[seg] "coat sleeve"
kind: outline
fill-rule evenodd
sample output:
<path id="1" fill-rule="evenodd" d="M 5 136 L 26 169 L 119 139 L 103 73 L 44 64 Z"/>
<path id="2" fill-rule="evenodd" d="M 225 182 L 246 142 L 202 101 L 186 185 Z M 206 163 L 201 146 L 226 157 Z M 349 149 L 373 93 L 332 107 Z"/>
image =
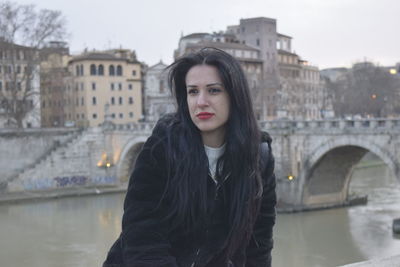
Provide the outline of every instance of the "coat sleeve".
<path id="1" fill-rule="evenodd" d="M 262 153 L 262 156 L 267 156 L 266 165 L 262 173 L 263 183 L 263 192 L 259 214 L 258 215 L 253 230 L 253 234 L 246 249 L 246 267 L 271 267 L 271 251 L 273 247 L 273 227 L 275 223 L 276 213 L 275 209 L 276 203 L 276 194 L 275 190 L 276 184 L 276 180 L 274 172 L 274 159 L 271 150 L 270 143 L 268 143 L 268 153 Z"/>
<path id="2" fill-rule="evenodd" d="M 130 178 L 128 189 L 124 204 L 124 213 L 122 221 L 122 232 L 120 238 L 123 262 L 122 266 L 137 267 L 148 267 L 152 266 L 169 267 L 178 267 L 175 258 L 170 253 L 170 244 L 168 240 L 168 225 L 163 219 L 165 216 L 163 207 L 160 203 L 165 188 L 167 171 L 166 173 L 165 151 L 163 143 L 160 139 L 159 129 L 155 128 L 151 137 L 147 140 L 137 158 L 134 170 Z"/>

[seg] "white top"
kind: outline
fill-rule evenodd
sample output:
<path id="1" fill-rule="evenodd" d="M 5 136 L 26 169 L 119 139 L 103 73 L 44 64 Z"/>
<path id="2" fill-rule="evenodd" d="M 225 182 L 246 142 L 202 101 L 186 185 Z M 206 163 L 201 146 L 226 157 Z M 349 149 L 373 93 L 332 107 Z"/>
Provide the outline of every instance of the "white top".
<path id="1" fill-rule="evenodd" d="M 211 176 L 214 180 L 216 183 L 216 176 L 215 178 L 216 172 L 217 162 L 221 155 L 224 153 L 226 144 L 223 144 L 221 147 L 217 148 L 209 147 L 205 145 L 204 146 L 206 154 L 208 158 L 209 166 L 209 172 Z"/>

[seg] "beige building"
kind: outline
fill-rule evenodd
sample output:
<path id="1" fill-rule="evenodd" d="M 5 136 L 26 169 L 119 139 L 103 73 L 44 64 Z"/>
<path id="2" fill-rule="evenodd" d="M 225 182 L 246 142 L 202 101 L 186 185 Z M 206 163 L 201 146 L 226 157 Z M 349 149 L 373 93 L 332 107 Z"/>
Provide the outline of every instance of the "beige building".
<path id="1" fill-rule="evenodd" d="M 142 118 L 142 73 L 141 64 L 137 59 L 134 51 L 123 49 L 114 49 L 116 50 L 85 52 L 78 56 L 73 57 L 69 62 L 68 67 L 71 76 L 66 78 L 66 123 L 87 127 L 97 126 L 103 123 L 107 119 L 117 124 L 121 124 L 135 122 Z"/>

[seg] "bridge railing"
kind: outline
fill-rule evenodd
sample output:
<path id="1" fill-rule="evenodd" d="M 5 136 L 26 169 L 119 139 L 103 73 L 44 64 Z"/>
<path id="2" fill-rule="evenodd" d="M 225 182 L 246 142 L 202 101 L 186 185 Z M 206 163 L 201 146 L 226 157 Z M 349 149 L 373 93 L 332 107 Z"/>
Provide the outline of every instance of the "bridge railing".
<path id="1" fill-rule="evenodd" d="M 335 129 L 339 130 L 350 129 L 372 129 L 370 130 L 379 129 L 387 129 L 400 128 L 400 118 L 392 119 L 383 119 L 377 118 L 375 119 L 354 119 L 350 120 L 338 119 L 316 120 L 310 121 L 302 120 L 304 121 L 284 120 L 278 120 L 264 121 L 260 122 L 261 129 Z M 140 131 L 151 132 L 156 123 L 157 122 L 141 122 L 139 123 L 117 124 L 111 124 L 111 130 L 117 130 Z"/>
<path id="2" fill-rule="evenodd" d="M 400 119 L 381 119 L 354 119 L 350 120 L 336 119 L 323 120 L 305 121 L 279 120 L 266 121 L 260 122 L 261 128 L 266 129 L 331 129 L 387 129 L 400 128 Z"/>

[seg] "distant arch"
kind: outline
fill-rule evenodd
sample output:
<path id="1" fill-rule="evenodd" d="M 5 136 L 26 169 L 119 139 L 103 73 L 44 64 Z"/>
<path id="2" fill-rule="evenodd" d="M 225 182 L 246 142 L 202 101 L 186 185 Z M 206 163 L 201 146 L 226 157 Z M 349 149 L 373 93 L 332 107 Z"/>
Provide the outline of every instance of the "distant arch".
<path id="1" fill-rule="evenodd" d="M 90 67 L 90 74 L 92 75 L 96 75 L 96 65 L 95 64 L 91 64 Z"/>
<path id="2" fill-rule="evenodd" d="M 114 65 L 110 65 L 109 68 L 109 74 L 110 76 L 114 76 L 115 74 L 115 69 Z"/>
<path id="3" fill-rule="evenodd" d="M 147 137 L 143 136 L 129 140 L 127 143 L 124 147 L 120 155 L 120 157 L 117 166 L 117 179 L 122 183 L 127 183 L 135 165 L 135 164 L 137 157 L 143 146 L 143 145 L 147 139 Z"/>
<path id="4" fill-rule="evenodd" d="M 101 63 L 98 67 L 98 75 L 103 76 L 104 74 L 104 67 Z"/>
<path id="5" fill-rule="evenodd" d="M 117 68 L 117 76 L 122 76 L 123 74 L 123 70 L 121 65 L 118 65 Z"/>
<path id="6" fill-rule="evenodd" d="M 344 203 L 348 197 L 348 188 L 354 168 L 357 164 L 367 152 L 371 152 L 378 156 L 388 167 L 394 177 L 400 181 L 399 173 L 400 173 L 398 160 L 386 150 L 373 142 L 366 141 L 355 137 L 351 138 L 338 138 L 330 140 L 310 153 L 311 156 L 305 161 L 303 169 L 299 177 L 300 194 L 299 199 L 301 204 L 309 206 L 325 204 L 337 204 Z"/>

